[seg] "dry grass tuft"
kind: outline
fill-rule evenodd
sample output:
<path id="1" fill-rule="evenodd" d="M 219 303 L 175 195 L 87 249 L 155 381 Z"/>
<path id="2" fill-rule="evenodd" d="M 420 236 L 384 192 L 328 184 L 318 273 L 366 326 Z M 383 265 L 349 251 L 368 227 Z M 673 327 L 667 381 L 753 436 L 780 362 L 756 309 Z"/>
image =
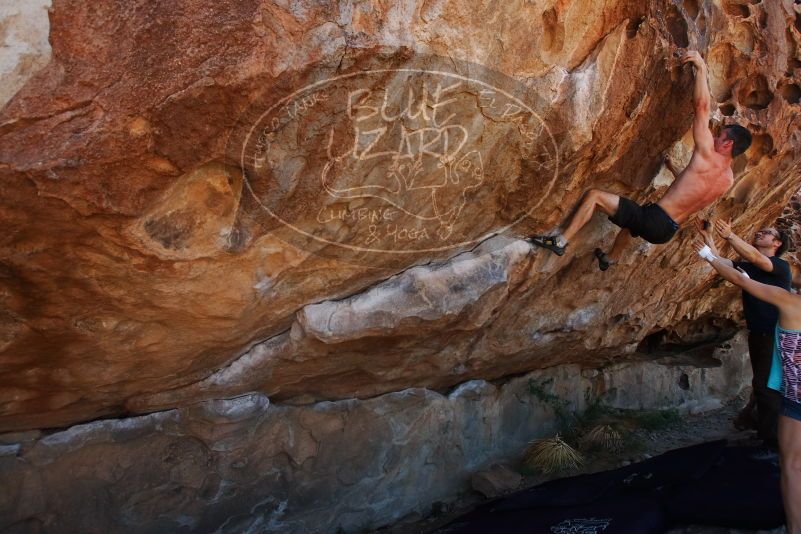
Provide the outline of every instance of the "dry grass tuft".
<path id="1" fill-rule="evenodd" d="M 580 453 L 574 449 L 558 435 L 551 438 L 540 439 L 531 442 L 525 453 L 524 462 L 529 468 L 537 469 L 545 473 L 550 473 L 559 471 L 576 469 L 583 464 L 583 459 Z"/>
<path id="2" fill-rule="evenodd" d="M 623 446 L 623 438 L 620 432 L 611 425 L 607 424 L 599 424 L 592 428 L 584 437 L 584 441 L 587 445 L 592 446 L 600 447 L 612 452 L 618 452 L 622 450 Z"/>

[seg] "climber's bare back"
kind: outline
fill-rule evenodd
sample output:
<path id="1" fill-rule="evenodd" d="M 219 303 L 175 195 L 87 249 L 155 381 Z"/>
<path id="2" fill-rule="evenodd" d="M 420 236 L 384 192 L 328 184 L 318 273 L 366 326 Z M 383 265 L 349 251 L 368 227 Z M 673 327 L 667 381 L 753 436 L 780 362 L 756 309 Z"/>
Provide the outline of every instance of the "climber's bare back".
<path id="1" fill-rule="evenodd" d="M 722 196 L 733 185 L 733 174 L 730 167 L 734 140 L 730 138 L 725 128 L 716 138 L 709 128 L 710 111 L 712 99 L 708 88 L 707 65 L 697 51 L 687 50 L 682 57 L 682 63 L 691 63 L 695 68 L 696 73 L 693 94 L 693 101 L 695 110 L 692 129 L 695 148 L 689 164 L 678 176 L 658 205 L 677 223 L 681 223 Z"/>
<path id="2" fill-rule="evenodd" d="M 688 165 L 679 175 L 670 187 L 665 195 L 657 204 L 664 209 L 671 218 L 678 223 L 685 221 L 694 214 L 710 205 L 727 191 L 733 185 L 733 173 L 730 166 L 730 159 L 714 151 L 700 151 L 696 149 Z"/>

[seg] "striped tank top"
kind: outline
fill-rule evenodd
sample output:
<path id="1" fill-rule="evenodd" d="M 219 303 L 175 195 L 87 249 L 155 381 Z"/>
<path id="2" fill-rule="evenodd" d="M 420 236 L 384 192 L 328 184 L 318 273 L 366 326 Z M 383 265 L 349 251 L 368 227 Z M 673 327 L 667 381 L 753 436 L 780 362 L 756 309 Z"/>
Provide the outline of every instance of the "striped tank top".
<path id="1" fill-rule="evenodd" d="M 801 402 L 801 331 L 791 330 L 785 330 L 777 326 L 776 335 L 776 344 L 774 352 L 774 363 L 770 373 L 774 375 L 777 365 L 780 365 L 781 377 L 781 391 L 784 397 L 795 402 Z"/>

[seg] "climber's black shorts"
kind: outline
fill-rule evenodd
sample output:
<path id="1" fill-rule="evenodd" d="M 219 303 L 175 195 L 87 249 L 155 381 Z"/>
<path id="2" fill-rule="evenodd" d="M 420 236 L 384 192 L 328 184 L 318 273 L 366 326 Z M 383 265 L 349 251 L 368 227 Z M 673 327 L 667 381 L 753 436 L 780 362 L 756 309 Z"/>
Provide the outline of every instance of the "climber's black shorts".
<path id="1" fill-rule="evenodd" d="M 652 244 L 660 244 L 667 243 L 675 234 L 680 226 L 658 205 L 651 203 L 641 206 L 628 198 L 620 197 L 618 210 L 615 214 L 609 217 L 610 221 L 622 228 L 629 229 L 633 237 L 641 237 Z"/>

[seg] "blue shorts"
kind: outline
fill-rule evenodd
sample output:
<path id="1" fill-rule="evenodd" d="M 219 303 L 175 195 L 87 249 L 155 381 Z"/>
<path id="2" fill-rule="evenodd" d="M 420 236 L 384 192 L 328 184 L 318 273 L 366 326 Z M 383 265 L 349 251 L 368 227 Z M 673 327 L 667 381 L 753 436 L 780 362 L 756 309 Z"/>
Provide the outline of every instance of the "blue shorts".
<path id="1" fill-rule="evenodd" d="M 787 398 L 783 398 L 782 410 L 781 414 L 785 416 L 796 420 L 801 421 L 801 403 L 796 402 L 788 399 Z"/>

